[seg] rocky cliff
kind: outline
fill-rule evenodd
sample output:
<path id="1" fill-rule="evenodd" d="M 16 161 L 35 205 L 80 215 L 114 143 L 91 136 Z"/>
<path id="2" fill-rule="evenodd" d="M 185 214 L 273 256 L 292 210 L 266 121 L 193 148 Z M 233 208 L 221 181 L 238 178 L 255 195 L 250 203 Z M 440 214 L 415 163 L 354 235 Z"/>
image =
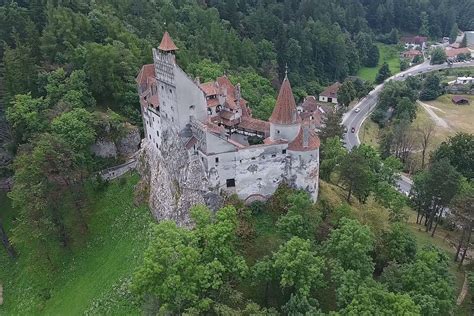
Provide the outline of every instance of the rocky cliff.
<path id="1" fill-rule="evenodd" d="M 128 158 L 139 149 L 140 141 L 140 135 L 139 131 L 137 127 L 129 124 L 125 124 L 122 129 L 123 129 L 119 136 L 113 136 L 110 131 L 106 134 L 99 137 L 96 142 L 92 145 L 90 149 L 94 155 L 103 158 L 118 158 L 116 157 Z"/>
<path id="2" fill-rule="evenodd" d="M 155 145 L 145 138 L 142 142 L 142 149 L 139 158 L 138 169 L 142 176 L 142 181 L 149 185 L 149 205 L 153 213 L 157 220 L 173 220 L 182 226 L 190 226 L 190 220 L 189 211 L 192 206 L 199 204 L 203 204 L 215 210 L 221 205 L 222 199 L 218 193 L 209 187 L 209 183 L 202 163 L 197 155 L 190 155 L 183 145 L 184 139 L 173 132 L 165 132 L 163 136 L 162 150 L 158 151 Z"/>

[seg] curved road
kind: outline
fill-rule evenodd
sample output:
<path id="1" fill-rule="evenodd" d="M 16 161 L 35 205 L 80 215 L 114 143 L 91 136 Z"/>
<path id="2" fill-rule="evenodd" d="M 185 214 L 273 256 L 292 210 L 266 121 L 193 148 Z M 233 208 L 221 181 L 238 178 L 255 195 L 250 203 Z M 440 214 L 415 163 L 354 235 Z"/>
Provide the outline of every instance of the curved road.
<path id="1" fill-rule="evenodd" d="M 362 99 L 350 110 L 343 115 L 343 125 L 347 128 L 347 132 L 344 136 L 345 147 L 349 150 L 356 146 L 360 145 L 359 131 L 363 122 L 375 108 L 379 95 L 385 83 L 382 83 L 374 88 L 366 97 Z M 457 63 L 450 66 L 445 63 L 441 65 L 430 65 L 428 60 L 423 63 L 408 69 L 393 76 L 384 81 L 386 82 L 393 80 L 401 81 L 405 79 L 410 75 L 414 75 L 436 71 L 442 69 L 450 68 L 473 67 L 474 65 L 474 60 L 472 60 L 468 63 Z M 403 193 L 408 194 L 411 188 L 412 182 L 410 178 L 402 175 L 398 182 L 398 189 Z M 352 128 L 356 129 L 352 134 L 351 130 Z M 354 111 L 358 108 L 359 112 Z"/>

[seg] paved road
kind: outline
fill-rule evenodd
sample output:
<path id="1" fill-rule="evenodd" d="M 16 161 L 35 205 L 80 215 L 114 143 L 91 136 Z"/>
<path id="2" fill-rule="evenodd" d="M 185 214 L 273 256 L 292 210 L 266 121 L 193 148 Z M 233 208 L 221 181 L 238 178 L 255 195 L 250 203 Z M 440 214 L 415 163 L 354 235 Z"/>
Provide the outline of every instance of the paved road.
<path id="1" fill-rule="evenodd" d="M 343 123 L 348 131 L 344 137 L 345 147 L 349 150 L 360 144 L 359 133 L 362 124 L 374 109 L 376 105 L 378 97 L 383 87 L 384 83 L 382 83 L 374 88 L 371 92 L 349 111 L 343 115 Z M 450 66 L 446 64 L 438 65 L 430 65 L 428 60 L 423 63 L 408 69 L 389 78 L 385 82 L 392 80 L 404 80 L 410 75 L 414 75 L 448 68 L 473 67 L 474 65 L 474 60 L 468 63 L 457 63 Z M 409 193 L 412 183 L 412 181 L 408 177 L 402 176 L 398 182 L 399 190 L 406 194 Z M 355 128 L 355 132 L 351 132 L 351 128 Z M 358 113 L 355 109 L 359 109 Z"/>

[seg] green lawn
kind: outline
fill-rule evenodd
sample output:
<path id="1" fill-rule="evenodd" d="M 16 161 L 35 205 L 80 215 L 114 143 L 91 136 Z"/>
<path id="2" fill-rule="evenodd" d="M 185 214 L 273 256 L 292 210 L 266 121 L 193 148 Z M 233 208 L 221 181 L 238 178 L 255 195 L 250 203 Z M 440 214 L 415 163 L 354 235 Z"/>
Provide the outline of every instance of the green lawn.
<path id="1" fill-rule="evenodd" d="M 361 143 L 367 144 L 372 146 L 377 149 L 378 149 L 379 145 L 379 134 L 380 130 L 377 123 L 373 122 L 369 116 L 363 123 L 359 132 L 359 136 Z"/>
<path id="2" fill-rule="evenodd" d="M 141 310 L 131 294 L 128 285 L 132 274 L 140 260 L 147 241 L 147 230 L 152 219 L 147 207 L 135 207 L 133 195 L 134 186 L 138 181 L 138 175 L 132 175 L 121 181 L 113 182 L 101 192 L 90 192 L 92 204 L 90 212 L 89 235 L 83 246 L 72 250 L 64 257 L 62 267 L 51 276 L 49 292 L 35 286 L 33 274 L 28 270 L 21 258 L 21 253 L 29 250 L 20 248 L 20 259 L 15 265 L 4 253 L 0 253 L 0 280 L 4 285 L 4 305 L 0 307 L 0 314 L 10 315 L 29 314 L 64 315 L 81 315 L 87 312 L 94 314 L 116 314 L 139 315 Z M 5 197 L 0 197 L 3 206 Z"/>
<path id="3" fill-rule="evenodd" d="M 391 73 L 394 74 L 400 72 L 399 64 L 400 66 L 400 60 L 399 56 L 400 52 L 398 45 L 389 45 L 381 43 L 376 44 L 379 49 L 380 58 L 377 67 L 363 67 L 359 70 L 357 75 L 363 79 L 367 81 L 373 82 L 375 79 L 379 69 L 384 62 L 388 63 Z"/>

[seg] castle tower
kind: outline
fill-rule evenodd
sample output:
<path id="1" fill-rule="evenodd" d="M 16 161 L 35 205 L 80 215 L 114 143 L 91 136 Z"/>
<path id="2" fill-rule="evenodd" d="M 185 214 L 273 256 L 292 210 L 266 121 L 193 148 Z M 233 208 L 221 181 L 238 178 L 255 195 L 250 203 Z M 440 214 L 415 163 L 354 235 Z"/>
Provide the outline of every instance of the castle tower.
<path id="1" fill-rule="evenodd" d="M 301 119 L 297 110 L 295 101 L 287 75 L 286 74 L 281 86 L 275 107 L 269 120 L 270 122 L 270 137 L 272 141 L 281 140 L 286 140 L 290 142 L 297 136 L 301 125 Z"/>
<path id="2" fill-rule="evenodd" d="M 207 111 L 206 102 L 204 94 L 197 84 L 190 78 L 185 73 L 176 63 L 175 54 L 178 48 L 171 38 L 168 32 L 165 32 L 158 49 L 153 49 L 153 55 L 156 79 L 158 83 L 158 92 L 160 103 L 161 119 L 164 123 L 163 129 L 172 128 L 178 131 L 183 130 L 192 118 L 203 122 L 207 120 Z"/>

